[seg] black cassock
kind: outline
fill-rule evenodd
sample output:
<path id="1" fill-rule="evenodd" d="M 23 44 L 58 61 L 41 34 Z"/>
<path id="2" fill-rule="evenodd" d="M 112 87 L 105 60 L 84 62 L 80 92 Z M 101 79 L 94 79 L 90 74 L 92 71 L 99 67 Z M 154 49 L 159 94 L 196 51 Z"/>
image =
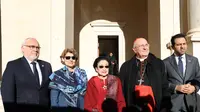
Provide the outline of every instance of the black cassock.
<path id="1" fill-rule="evenodd" d="M 144 77 L 143 78 L 144 82 L 141 84 L 146 85 L 152 87 L 153 92 L 155 100 L 155 111 L 159 111 L 161 108 L 162 100 L 166 94 L 167 97 L 168 93 L 167 90 L 168 86 L 167 77 L 166 79 L 165 71 L 165 67 L 163 61 L 157 58 L 152 54 L 151 55 L 151 52 L 146 60 Z M 140 64 L 136 58 L 136 56 L 133 57 L 133 58 L 127 61 L 121 66 L 120 73 L 120 78 L 122 82 L 122 86 L 127 106 L 130 110 L 131 108 L 135 109 L 136 108 L 140 110 L 141 106 L 143 108 L 142 106 L 145 106 L 145 102 L 143 100 L 136 98 L 136 95 L 135 86 L 140 84 L 139 83 L 138 79 L 139 81 L 141 79 L 140 68 Z M 148 112 L 148 110 L 144 110 L 147 112 Z"/>

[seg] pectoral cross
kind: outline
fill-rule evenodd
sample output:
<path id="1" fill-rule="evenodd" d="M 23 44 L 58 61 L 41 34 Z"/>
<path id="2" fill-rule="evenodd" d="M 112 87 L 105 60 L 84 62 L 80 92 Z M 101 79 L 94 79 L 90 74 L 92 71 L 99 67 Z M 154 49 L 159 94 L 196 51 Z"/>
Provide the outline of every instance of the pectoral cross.
<path id="1" fill-rule="evenodd" d="M 141 80 L 138 80 L 140 86 L 144 81 L 143 79 L 139 79 Z"/>
<path id="2" fill-rule="evenodd" d="M 105 86 L 104 84 L 103 89 L 106 90 L 107 88 L 106 84 Z"/>

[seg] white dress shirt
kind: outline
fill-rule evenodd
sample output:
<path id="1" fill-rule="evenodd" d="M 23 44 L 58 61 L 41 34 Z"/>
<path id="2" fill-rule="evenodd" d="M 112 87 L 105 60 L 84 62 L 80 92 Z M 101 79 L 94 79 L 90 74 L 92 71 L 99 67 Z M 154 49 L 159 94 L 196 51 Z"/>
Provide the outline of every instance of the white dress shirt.
<path id="1" fill-rule="evenodd" d="M 42 73 L 38 62 L 36 61 L 34 61 L 36 64 L 36 68 L 38 72 L 39 78 L 39 82 L 41 86 L 42 80 Z M 33 69 L 33 65 L 31 63 L 32 61 L 30 61 L 27 59 L 28 62 L 30 67 L 31 67 L 32 72 L 34 73 Z"/>

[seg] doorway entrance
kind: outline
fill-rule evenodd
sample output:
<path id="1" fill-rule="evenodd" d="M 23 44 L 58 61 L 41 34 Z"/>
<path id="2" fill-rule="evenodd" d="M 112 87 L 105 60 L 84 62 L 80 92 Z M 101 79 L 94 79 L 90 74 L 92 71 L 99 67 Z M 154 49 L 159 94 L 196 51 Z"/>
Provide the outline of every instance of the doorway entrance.
<path id="1" fill-rule="evenodd" d="M 111 54 L 111 51 L 116 58 L 118 62 L 118 36 L 112 36 L 106 35 L 104 36 L 98 36 L 98 40 L 99 46 L 98 45 L 99 49 L 99 56 L 108 56 L 109 54 L 110 52 Z"/>
<path id="2" fill-rule="evenodd" d="M 122 30 L 121 29 L 121 25 L 116 22 L 112 22 L 105 20 L 96 20 L 94 21 L 93 21 L 84 26 L 85 27 L 81 30 L 79 40 L 79 67 L 85 69 L 89 80 L 92 76 L 98 75 L 97 74 L 95 70 L 94 71 L 93 64 L 94 60 L 98 57 L 100 53 L 99 52 L 100 50 L 101 54 L 103 51 L 107 56 L 108 52 L 113 52 L 114 56 L 116 57 L 118 66 L 116 67 L 120 68 L 120 67 L 125 60 L 125 38 Z M 99 51 L 98 52 L 98 47 L 99 49 Z"/>
<path id="3" fill-rule="evenodd" d="M 109 58 L 111 62 L 111 64 L 110 68 L 109 73 L 113 75 L 117 75 L 118 73 L 118 67 L 119 69 L 118 64 L 119 60 L 118 59 L 118 50 L 119 52 L 118 45 L 118 36 L 106 35 L 99 35 L 98 38 L 98 44 L 99 56 L 105 56 Z M 112 53 L 112 57 L 108 56 Z"/>

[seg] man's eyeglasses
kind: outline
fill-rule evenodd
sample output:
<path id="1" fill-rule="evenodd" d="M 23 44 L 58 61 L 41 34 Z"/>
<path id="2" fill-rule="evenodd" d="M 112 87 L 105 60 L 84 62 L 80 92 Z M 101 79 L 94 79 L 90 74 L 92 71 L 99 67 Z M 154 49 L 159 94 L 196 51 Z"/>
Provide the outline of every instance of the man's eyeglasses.
<path id="1" fill-rule="evenodd" d="M 97 68 L 109 68 L 109 66 L 100 66 Z"/>
<path id="2" fill-rule="evenodd" d="M 31 49 L 40 49 L 42 47 L 31 45 L 23 45 L 30 48 Z"/>
<path id="3" fill-rule="evenodd" d="M 78 59 L 74 56 L 66 56 L 65 59 L 68 60 L 73 59 L 71 60 L 75 60 Z"/>

